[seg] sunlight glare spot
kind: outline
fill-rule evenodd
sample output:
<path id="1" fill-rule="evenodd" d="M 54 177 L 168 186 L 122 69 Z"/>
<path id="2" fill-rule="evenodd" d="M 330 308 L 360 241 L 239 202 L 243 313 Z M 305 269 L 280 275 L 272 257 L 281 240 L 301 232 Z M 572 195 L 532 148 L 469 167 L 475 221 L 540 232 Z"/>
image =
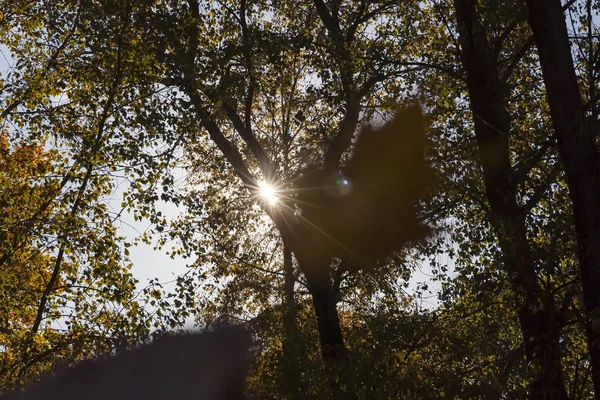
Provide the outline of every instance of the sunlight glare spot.
<path id="1" fill-rule="evenodd" d="M 274 188 L 266 182 L 264 182 L 264 181 L 260 183 L 260 191 L 261 195 L 269 204 L 274 205 L 278 200 L 276 193 Z"/>

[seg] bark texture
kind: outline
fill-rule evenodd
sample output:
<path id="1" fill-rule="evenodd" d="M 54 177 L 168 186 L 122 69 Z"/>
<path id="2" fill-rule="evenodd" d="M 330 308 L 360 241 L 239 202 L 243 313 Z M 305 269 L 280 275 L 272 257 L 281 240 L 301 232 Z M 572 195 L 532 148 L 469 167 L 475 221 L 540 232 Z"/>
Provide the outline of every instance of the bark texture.
<path id="1" fill-rule="evenodd" d="M 567 399 L 563 378 L 559 345 L 560 327 L 552 295 L 544 290 L 538 282 L 532 253 L 526 233 L 525 214 L 517 201 L 516 182 L 512 182 L 509 142 L 511 120 L 506 108 L 507 85 L 500 78 L 497 58 L 492 45 L 488 40 L 478 12 L 475 0 L 454 0 L 463 66 L 465 71 L 481 165 L 483 170 L 486 193 L 490 206 L 491 222 L 496 233 L 503 257 L 503 264 L 510 277 L 513 290 L 517 294 L 519 320 L 528 363 L 538 370 L 529 387 L 529 399 L 534 400 Z"/>
<path id="2" fill-rule="evenodd" d="M 573 206 L 578 246 L 581 279 L 586 315 L 586 324 L 594 387 L 597 399 L 600 399 L 600 162 L 596 140 L 598 133 L 592 130 L 593 123 L 586 120 L 573 62 L 564 13 L 560 0 L 528 0 L 529 22 L 537 46 L 556 137 L 565 169 L 570 196 Z"/>

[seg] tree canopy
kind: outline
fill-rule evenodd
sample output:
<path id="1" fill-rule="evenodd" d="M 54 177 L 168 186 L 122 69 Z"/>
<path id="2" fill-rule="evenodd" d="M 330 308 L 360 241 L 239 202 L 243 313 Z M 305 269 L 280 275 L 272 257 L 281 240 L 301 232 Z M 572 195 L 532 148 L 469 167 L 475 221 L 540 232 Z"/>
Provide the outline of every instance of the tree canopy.
<path id="1" fill-rule="evenodd" d="M 547 399 L 600 399 L 600 172 L 598 149 L 599 2 L 592 0 L 549 1 L 459 0 L 398 1 L 338 0 L 114 0 L 0 1 L 0 47 L 8 64 L 0 78 L 0 385 L 7 390 L 59 365 L 131 347 L 183 326 L 191 317 L 203 331 L 231 324 L 243 325 L 253 333 L 255 357 L 247 381 L 247 393 L 258 398 Z M 174 291 L 154 280 L 144 287 L 131 272 L 130 248 L 142 241 L 187 262 L 186 273 L 176 278 Z M 432 290 L 426 282 L 408 291 L 424 265 L 432 272 L 431 280 L 441 287 L 434 307 L 422 307 L 421 298 Z M 124 215 L 151 223 L 151 229 L 138 237 L 125 236 L 120 228 Z M 178 214 L 164 213 L 164 204 L 176 205 Z"/>

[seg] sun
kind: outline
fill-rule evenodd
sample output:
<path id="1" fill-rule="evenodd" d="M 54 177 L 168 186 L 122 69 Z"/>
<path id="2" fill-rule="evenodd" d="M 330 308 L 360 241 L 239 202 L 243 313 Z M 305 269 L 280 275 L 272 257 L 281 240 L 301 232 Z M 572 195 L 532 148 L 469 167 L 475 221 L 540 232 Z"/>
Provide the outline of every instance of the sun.
<path id="1" fill-rule="evenodd" d="M 275 205 L 278 201 L 278 197 L 277 197 L 275 188 L 263 180 L 259 185 L 260 193 L 261 197 L 267 202 L 271 205 Z"/>

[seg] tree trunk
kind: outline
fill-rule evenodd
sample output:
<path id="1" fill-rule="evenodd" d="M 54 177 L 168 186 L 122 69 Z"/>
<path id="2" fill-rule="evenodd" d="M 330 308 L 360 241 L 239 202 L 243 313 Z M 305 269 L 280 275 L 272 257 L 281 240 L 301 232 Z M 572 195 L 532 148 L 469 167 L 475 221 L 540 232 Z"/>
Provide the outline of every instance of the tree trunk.
<path id="1" fill-rule="evenodd" d="M 598 150 L 595 141 L 596 133 L 586 127 L 583 107 L 573 63 L 564 14 L 560 0 L 527 0 L 530 26 L 533 32 L 538 51 L 556 136 L 566 173 L 569 192 L 573 205 L 578 245 L 581 278 L 586 316 L 586 322 L 593 380 L 596 398 L 600 400 L 600 166 Z"/>
<path id="2" fill-rule="evenodd" d="M 309 291 L 312 297 L 314 310 L 317 318 L 317 323 L 323 360 L 327 371 L 329 384 L 332 396 L 336 399 L 352 398 L 345 388 L 341 374 L 346 356 L 346 352 L 337 309 L 338 294 L 332 284 L 328 274 L 323 272 L 330 270 L 330 260 L 317 261 L 309 257 L 304 257 L 305 253 L 299 251 L 296 255 L 300 268 L 304 273 Z"/>
<path id="3" fill-rule="evenodd" d="M 342 399 L 349 398 L 343 386 L 341 374 L 344 363 L 346 349 L 344 345 L 337 308 L 337 295 L 334 291 L 331 285 L 325 285 L 322 280 L 313 281 L 307 276 L 307 281 L 310 292 L 312 296 L 314 309 L 317 317 L 318 328 L 323 359 L 326 367 L 331 394 L 334 399 Z"/>
<path id="4" fill-rule="evenodd" d="M 331 282 L 330 276 L 331 266 L 331 257 L 320 255 L 316 256 L 311 250 L 306 248 L 306 243 L 302 240 L 304 236 L 291 231 L 284 220 L 276 218 L 274 220 L 281 233 L 286 249 L 291 250 L 297 260 L 299 269 L 305 276 L 308 289 L 313 301 L 313 305 L 316 316 L 323 361 L 327 370 L 330 387 L 334 398 L 347 398 L 347 394 L 342 390 L 339 373 L 346 353 L 337 308 L 338 294 Z M 286 302 L 290 302 L 290 293 L 293 297 L 293 285 L 286 277 Z M 286 267 L 291 267 L 291 258 L 284 260 Z"/>
<path id="5" fill-rule="evenodd" d="M 281 393 L 284 395 L 289 395 L 292 400 L 303 398 L 302 384 L 303 384 L 300 373 L 302 366 L 300 357 L 302 352 L 296 323 L 297 311 L 294 288 L 295 280 L 292 259 L 292 253 L 288 246 L 284 246 L 283 252 L 284 258 L 284 272 L 285 276 L 284 287 L 283 316 L 283 321 L 285 336 L 283 340 L 283 352 L 282 357 L 283 361 L 282 376 L 280 380 L 281 384 Z"/>
<path id="6" fill-rule="evenodd" d="M 496 233 L 502 253 L 504 267 L 511 279 L 511 284 L 520 304 L 518 314 L 528 362 L 536 372 L 529 387 L 529 396 L 531 400 L 567 399 L 562 372 L 559 344 L 560 330 L 552 295 L 545 292 L 538 282 L 530 246 L 526 234 L 525 217 L 517 202 L 515 184 L 509 181 L 511 170 L 509 140 L 511 120 L 506 108 L 507 84 L 500 81 L 497 61 L 477 13 L 475 0 L 454 0 L 463 65 L 466 72 L 468 89 L 487 196 L 491 210 L 491 223 Z"/>
<path id="7" fill-rule="evenodd" d="M 321 281 L 314 281 L 307 277 L 308 286 L 313 300 L 313 304 L 317 320 L 323 359 L 328 364 L 334 364 L 339 357 L 345 353 L 345 349 L 337 309 L 337 295 L 331 286 L 325 284 Z"/>
<path id="8" fill-rule="evenodd" d="M 307 286 L 312 298 L 317 321 L 323 360 L 330 366 L 345 350 L 337 308 L 338 294 L 333 287 L 330 279 L 331 261 L 330 257 L 315 257 L 306 247 L 301 235 L 294 233 L 279 220 L 275 220 L 284 241 L 286 249 L 291 250 L 297 260 L 299 269 L 304 275 L 307 282 Z M 293 283 L 288 281 L 286 288 L 286 301 L 290 301 L 290 295 L 293 296 Z M 287 259 L 286 267 L 291 268 L 291 259 Z"/>

